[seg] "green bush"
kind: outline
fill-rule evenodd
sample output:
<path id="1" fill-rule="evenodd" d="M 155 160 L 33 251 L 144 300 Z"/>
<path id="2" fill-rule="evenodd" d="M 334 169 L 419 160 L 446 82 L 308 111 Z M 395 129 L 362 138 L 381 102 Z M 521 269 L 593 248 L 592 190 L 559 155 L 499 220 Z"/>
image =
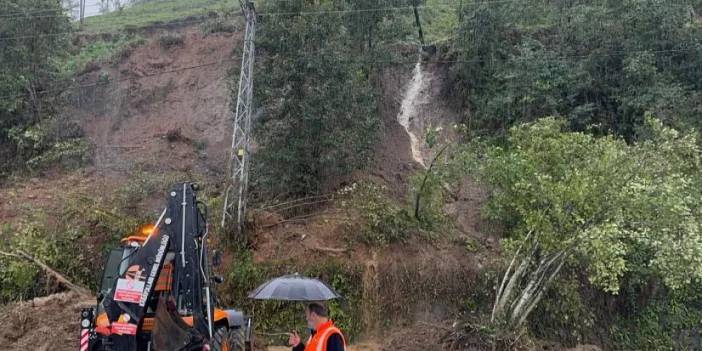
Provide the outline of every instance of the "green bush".
<path id="1" fill-rule="evenodd" d="M 581 282 L 574 278 L 568 278 L 564 277 L 554 282 L 552 287 L 545 294 L 544 303 L 540 304 L 529 319 L 530 328 L 536 337 L 549 340 L 557 340 L 562 344 L 570 347 L 580 344 L 585 343 L 588 338 L 595 334 L 594 330 L 597 326 L 598 317 L 596 309 L 582 296 L 584 291 L 588 291 Z"/>
<path id="2" fill-rule="evenodd" d="M 160 46 L 166 49 L 173 48 L 171 47 L 179 46 L 183 45 L 184 41 L 183 36 L 177 33 L 166 33 L 159 36 L 157 40 Z"/>
<path id="3" fill-rule="evenodd" d="M 442 175 L 438 174 L 436 170 L 432 171 L 425 170 L 416 174 L 410 179 L 411 189 L 411 201 L 414 213 L 418 218 L 415 218 L 422 229 L 429 231 L 433 231 L 444 226 L 447 222 L 444 212 L 444 205 L 446 202 L 444 196 L 444 191 Z"/>
<path id="4" fill-rule="evenodd" d="M 37 275 L 40 273 L 38 268 L 28 263 L 8 258 L 0 258 L 0 303 L 6 303 L 10 301 L 25 300 L 31 298 L 36 295 L 37 283 Z"/>
<path id="5" fill-rule="evenodd" d="M 386 194 L 386 189 L 373 183 L 361 182 L 353 185 L 347 189 L 342 189 L 341 193 L 352 192 L 348 200 L 341 203 L 347 210 L 357 211 L 363 221 L 351 225 L 349 231 L 355 233 L 354 238 L 370 245 L 381 246 L 406 240 L 414 233 L 419 232 L 419 225 L 407 208 L 397 205 Z"/>
<path id="6" fill-rule="evenodd" d="M 28 160 L 26 163 L 29 168 L 33 170 L 44 169 L 57 164 L 66 169 L 75 169 L 89 163 L 92 158 L 92 153 L 93 145 L 85 139 L 71 139 L 69 140 L 59 141 L 55 143 L 47 150 L 41 154 Z"/>
<path id="7" fill-rule="evenodd" d="M 23 160 L 24 166 L 31 171 L 40 171 L 55 165 L 70 169 L 82 166 L 90 162 L 92 158 L 92 145 L 84 138 L 82 129 L 74 121 L 62 116 L 53 116 L 41 120 L 37 123 L 26 126 L 16 126 L 10 129 L 8 133 L 9 139 L 16 148 L 16 156 L 19 160 Z"/>
<path id="8" fill-rule="evenodd" d="M 226 14 L 222 14 L 224 15 L 219 15 L 215 18 L 205 21 L 200 27 L 201 31 L 206 34 L 221 33 L 232 33 L 240 30 L 239 26 L 234 23 L 233 17 Z"/>
<path id="9" fill-rule="evenodd" d="M 611 342 L 608 348 L 620 350 L 677 350 L 698 349 L 699 345 L 695 346 L 695 334 L 699 336 L 702 319 L 702 287 L 699 283 L 683 291 L 675 292 L 665 291 L 649 300 L 643 305 L 637 304 L 638 295 L 632 295 L 628 297 L 629 303 L 637 306 L 628 313 L 619 314 L 609 327 Z"/>

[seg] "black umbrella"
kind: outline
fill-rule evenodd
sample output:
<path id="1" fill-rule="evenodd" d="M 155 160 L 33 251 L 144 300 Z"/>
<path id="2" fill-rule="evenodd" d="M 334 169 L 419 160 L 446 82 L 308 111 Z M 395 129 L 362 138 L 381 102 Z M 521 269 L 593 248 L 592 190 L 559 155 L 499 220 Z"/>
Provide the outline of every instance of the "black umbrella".
<path id="1" fill-rule="evenodd" d="M 323 301 L 340 298 L 342 297 L 332 288 L 323 282 L 317 279 L 305 277 L 298 274 L 293 274 L 272 279 L 263 284 L 249 294 L 249 298 L 263 300 L 301 301 Z"/>

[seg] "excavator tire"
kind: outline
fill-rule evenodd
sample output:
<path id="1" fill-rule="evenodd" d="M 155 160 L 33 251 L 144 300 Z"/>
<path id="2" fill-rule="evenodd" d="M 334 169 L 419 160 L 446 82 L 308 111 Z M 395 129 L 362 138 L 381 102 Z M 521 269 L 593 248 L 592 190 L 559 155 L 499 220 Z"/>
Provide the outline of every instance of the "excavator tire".
<path id="1" fill-rule="evenodd" d="M 212 351 L 245 351 L 245 336 L 243 328 L 230 328 L 226 326 L 217 327 L 213 336 L 213 340 Z"/>

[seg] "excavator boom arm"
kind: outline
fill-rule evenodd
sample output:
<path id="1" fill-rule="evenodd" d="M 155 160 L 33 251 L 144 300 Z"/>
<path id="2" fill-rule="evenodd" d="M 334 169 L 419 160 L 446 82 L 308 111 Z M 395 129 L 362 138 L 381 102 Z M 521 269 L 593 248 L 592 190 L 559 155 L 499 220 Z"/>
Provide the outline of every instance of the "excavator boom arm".
<path id="1" fill-rule="evenodd" d="M 109 338 L 107 341 L 113 350 L 136 350 L 138 328 L 147 311 L 153 312 L 166 303 L 160 299 L 166 300 L 173 305 L 168 311 L 178 320 L 182 316 L 191 316 L 193 329 L 189 331 L 199 340 L 208 339 L 212 331 L 212 323 L 205 315 L 211 316 L 211 305 L 203 306 L 203 289 L 207 287 L 208 278 L 203 267 L 205 250 L 202 238 L 206 231 L 205 219 L 199 208 L 195 193 L 197 187 L 191 183 L 178 183 L 169 191 L 166 207 L 154 229 L 144 243 L 130 255 L 126 271 L 120 273 L 112 288 L 103 298 L 101 303 L 109 321 L 109 330 L 97 331 Z M 166 261 L 173 265 L 173 275 L 172 286 L 169 293 L 155 296 L 155 287 Z M 169 339 L 161 334 L 160 340 Z"/>

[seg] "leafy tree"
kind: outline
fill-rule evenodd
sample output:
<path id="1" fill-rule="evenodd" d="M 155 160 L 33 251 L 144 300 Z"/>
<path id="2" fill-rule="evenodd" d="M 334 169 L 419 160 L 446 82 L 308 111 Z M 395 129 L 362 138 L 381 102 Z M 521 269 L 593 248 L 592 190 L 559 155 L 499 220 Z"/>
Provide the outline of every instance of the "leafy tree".
<path id="1" fill-rule="evenodd" d="M 6 17 L 0 24 L 0 36 L 3 48 L 0 52 L 0 91 L 3 97 L 0 101 L 0 110 L 4 115 L 19 111 L 25 107 L 29 109 L 30 114 L 26 117 L 36 120 L 42 112 L 43 107 L 40 95 L 42 91 L 48 88 L 52 80 L 56 78 L 58 71 L 55 60 L 65 52 L 68 37 L 66 33 L 71 30 L 68 16 L 64 16 L 60 1 L 48 0 L 11 0 L 0 3 L 0 12 Z"/>
<path id="2" fill-rule="evenodd" d="M 66 52 L 71 25 L 68 18 L 63 12 L 60 1 L 52 0 L 8 0 L 0 2 L 0 12 L 4 18 L 0 22 L 0 143 L 0 163 L 5 171 L 11 169 L 10 165 L 16 165 L 18 161 L 25 161 L 39 156 L 57 143 L 64 142 L 58 148 L 65 147 L 74 141 L 63 142 L 65 138 L 72 138 L 76 136 L 74 126 L 48 120 L 54 117 L 54 105 L 52 101 L 59 87 L 56 82 L 59 76 L 59 60 Z"/>
<path id="3" fill-rule="evenodd" d="M 608 292 L 617 293 L 623 276 L 637 272 L 631 279 L 660 279 L 671 290 L 681 289 L 702 278 L 702 201 L 698 195 L 702 186 L 700 176 L 702 160 L 696 134 L 683 134 L 663 126 L 659 120 L 648 116 L 646 133 L 641 135 L 639 140 L 631 144 L 612 136 L 598 137 L 578 132 L 564 132 L 565 119 L 548 118 L 510 129 L 507 145 L 486 147 L 474 161 L 479 178 L 493 189 L 487 208 L 490 218 L 501 220 L 507 225 L 510 236 L 504 240 L 504 247 L 511 257 L 497 291 L 492 317 L 510 327 L 519 327 L 540 301 L 544 292 L 566 263 L 583 268 L 592 284 Z"/>
<path id="4" fill-rule="evenodd" d="M 478 4 L 474 6 L 466 7 L 462 15 L 463 19 L 459 25 L 454 46 L 459 63 L 454 66 L 454 72 L 456 76 L 456 82 L 457 92 L 462 94 L 464 98 L 477 100 L 481 98 L 480 90 L 489 88 L 490 81 L 496 72 L 497 62 L 502 62 L 506 57 L 511 44 L 508 35 L 508 26 L 507 11 L 503 10 L 503 5 Z M 471 102 L 466 100 L 466 104 Z"/>
<path id="5" fill-rule="evenodd" d="M 383 5 L 361 0 L 345 2 L 322 2 L 318 4 L 308 4 L 301 2 L 274 2 L 265 11 L 283 13 L 287 15 L 261 18 L 262 34 L 256 41 L 260 59 L 257 74 L 255 101 L 263 107 L 263 112 L 254 127 L 259 150 L 253 160 L 258 189 L 264 194 L 284 197 L 318 193 L 341 177 L 365 165 L 371 158 L 373 147 L 379 136 L 380 128 L 376 89 L 372 82 L 373 74 L 371 63 L 386 35 L 382 29 L 388 27 L 383 18 L 388 15 L 381 11 L 351 12 L 352 16 L 335 10 L 375 8 Z M 328 11 L 323 15 L 315 15 L 320 11 Z"/>

